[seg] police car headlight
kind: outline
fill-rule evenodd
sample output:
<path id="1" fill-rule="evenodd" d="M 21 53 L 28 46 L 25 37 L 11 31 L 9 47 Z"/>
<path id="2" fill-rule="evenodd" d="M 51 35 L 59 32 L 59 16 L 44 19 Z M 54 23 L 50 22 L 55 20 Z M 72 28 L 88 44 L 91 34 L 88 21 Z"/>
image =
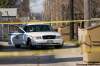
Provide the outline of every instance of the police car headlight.
<path id="1" fill-rule="evenodd" d="M 62 37 L 60 36 L 56 36 L 56 39 L 60 39 Z"/>
<path id="2" fill-rule="evenodd" d="M 43 39 L 41 38 L 43 37 L 40 36 L 36 37 L 36 39 Z"/>

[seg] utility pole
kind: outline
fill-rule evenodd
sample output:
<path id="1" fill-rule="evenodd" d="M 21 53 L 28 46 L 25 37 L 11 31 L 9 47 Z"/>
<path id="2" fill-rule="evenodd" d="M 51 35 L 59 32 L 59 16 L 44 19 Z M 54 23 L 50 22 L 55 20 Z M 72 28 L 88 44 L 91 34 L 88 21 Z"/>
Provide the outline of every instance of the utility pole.
<path id="1" fill-rule="evenodd" d="M 84 0 L 84 20 L 90 20 L 91 18 L 91 0 Z M 85 27 L 89 27 L 91 25 L 90 22 L 91 21 L 85 22 L 84 28 Z"/>
<path id="2" fill-rule="evenodd" d="M 70 20 L 74 20 L 74 0 L 70 0 Z M 74 38 L 74 22 L 71 22 L 70 25 L 70 40 L 73 40 Z"/>

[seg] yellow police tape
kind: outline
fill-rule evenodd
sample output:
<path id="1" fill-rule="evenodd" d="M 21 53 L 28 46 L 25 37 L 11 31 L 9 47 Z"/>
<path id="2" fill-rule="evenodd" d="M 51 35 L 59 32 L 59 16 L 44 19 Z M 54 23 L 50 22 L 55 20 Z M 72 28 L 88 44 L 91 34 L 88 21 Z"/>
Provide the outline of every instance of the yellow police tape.
<path id="1" fill-rule="evenodd" d="M 100 21 L 100 19 L 98 20 L 74 20 L 62 21 L 39 21 L 27 22 L 0 22 L 0 24 L 42 24 L 55 23 L 69 23 L 73 22 L 78 23 L 86 22 L 93 21 Z"/>

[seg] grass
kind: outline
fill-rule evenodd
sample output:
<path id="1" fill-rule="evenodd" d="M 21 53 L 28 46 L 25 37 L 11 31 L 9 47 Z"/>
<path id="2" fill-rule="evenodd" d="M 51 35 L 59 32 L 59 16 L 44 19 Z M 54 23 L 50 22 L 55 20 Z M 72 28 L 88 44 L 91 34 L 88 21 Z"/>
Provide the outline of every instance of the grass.
<path id="1" fill-rule="evenodd" d="M 79 47 L 81 44 L 77 41 L 79 40 L 70 40 L 72 41 L 67 41 L 64 43 L 71 43 L 75 44 L 75 46 Z"/>

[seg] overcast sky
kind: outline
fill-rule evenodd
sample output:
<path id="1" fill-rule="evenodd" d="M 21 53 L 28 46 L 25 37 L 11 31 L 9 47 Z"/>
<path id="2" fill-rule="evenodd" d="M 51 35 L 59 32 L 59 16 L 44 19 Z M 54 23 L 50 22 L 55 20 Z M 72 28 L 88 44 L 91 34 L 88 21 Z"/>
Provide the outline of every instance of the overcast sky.
<path id="1" fill-rule="evenodd" d="M 37 13 L 41 13 L 43 10 L 43 1 L 45 0 L 30 0 L 30 4 L 31 12 Z"/>

